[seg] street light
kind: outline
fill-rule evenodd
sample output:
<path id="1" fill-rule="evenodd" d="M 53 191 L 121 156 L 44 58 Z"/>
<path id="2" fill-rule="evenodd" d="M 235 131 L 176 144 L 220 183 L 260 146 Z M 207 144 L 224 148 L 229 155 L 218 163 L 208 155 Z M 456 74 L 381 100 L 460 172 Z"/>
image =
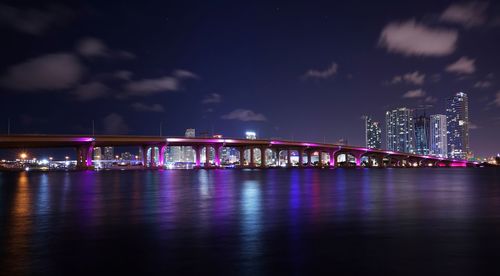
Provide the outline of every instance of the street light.
<path id="1" fill-rule="evenodd" d="M 69 156 L 65 156 L 65 159 L 66 161 L 69 160 Z"/>
<path id="2" fill-rule="evenodd" d="M 29 156 L 27 154 L 23 152 L 23 153 L 20 154 L 20 158 L 24 160 L 25 159 Z"/>

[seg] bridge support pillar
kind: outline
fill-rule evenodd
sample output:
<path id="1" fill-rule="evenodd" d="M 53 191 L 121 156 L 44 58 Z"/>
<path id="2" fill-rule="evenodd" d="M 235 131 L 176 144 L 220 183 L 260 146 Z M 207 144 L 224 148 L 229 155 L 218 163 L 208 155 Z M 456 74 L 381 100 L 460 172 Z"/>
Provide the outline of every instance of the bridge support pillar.
<path id="1" fill-rule="evenodd" d="M 205 166 L 206 168 L 210 167 L 210 146 L 206 145 L 205 148 Z"/>
<path id="2" fill-rule="evenodd" d="M 335 167 L 335 151 L 330 151 L 329 154 L 329 166 L 331 167 Z"/>
<path id="3" fill-rule="evenodd" d="M 266 147 L 262 147 L 260 148 L 261 158 L 261 165 L 259 165 L 263 168 L 267 167 L 266 154 L 266 150 L 267 148 Z"/>
<path id="4" fill-rule="evenodd" d="M 322 150 L 318 151 L 318 167 L 322 167 L 323 165 L 322 155 L 322 151 L 320 151 Z"/>
<path id="5" fill-rule="evenodd" d="M 298 158 L 299 162 L 298 166 L 301 167 L 303 167 L 303 159 L 304 149 L 298 149 L 298 156 L 299 154 Z"/>
<path id="6" fill-rule="evenodd" d="M 159 149 L 159 160 L 158 165 L 163 168 L 165 164 L 165 155 L 167 147 L 167 146 L 166 142 L 165 144 L 160 146 Z"/>
<path id="7" fill-rule="evenodd" d="M 148 147 L 143 145 L 143 146 L 140 147 L 141 153 L 141 159 L 143 167 L 147 167 L 148 160 L 147 159 L 147 153 Z"/>
<path id="8" fill-rule="evenodd" d="M 92 156 L 94 144 L 93 143 L 89 145 L 82 145 L 78 147 L 77 146 L 76 152 L 77 150 L 77 159 L 76 157 L 77 163 L 77 168 L 83 169 L 90 168 L 92 165 Z"/>
<path id="9" fill-rule="evenodd" d="M 307 150 L 307 166 L 312 166 L 312 150 Z"/>
<path id="10" fill-rule="evenodd" d="M 201 147 L 199 146 L 193 146 L 193 148 L 195 152 L 195 164 L 196 168 L 200 168 L 201 164 Z"/>
<path id="11" fill-rule="evenodd" d="M 286 166 L 288 167 L 292 167 L 291 158 L 291 150 L 289 149 L 287 149 L 287 162 Z"/>
<path id="12" fill-rule="evenodd" d="M 252 147 L 249 148 L 250 152 L 250 161 L 249 166 L 251 167 L 255 167 L 255 163 L 254 148 Z"/>
<path id="13" fill-rule="evenodd" d="M 245 161 L 244 159 L 245 147 L 239 147 L 238 149 L 239 153 L 239 157 L 240 167 L 244 167 L 244 161 Z"/>
<path id="14" fill-rule="evenodd" d="M 220 158 L 220 150 L 221 146 L 219 145 L 214 145 L 214 164 L 216 167 L 220 167 L 221 163 Z"/>

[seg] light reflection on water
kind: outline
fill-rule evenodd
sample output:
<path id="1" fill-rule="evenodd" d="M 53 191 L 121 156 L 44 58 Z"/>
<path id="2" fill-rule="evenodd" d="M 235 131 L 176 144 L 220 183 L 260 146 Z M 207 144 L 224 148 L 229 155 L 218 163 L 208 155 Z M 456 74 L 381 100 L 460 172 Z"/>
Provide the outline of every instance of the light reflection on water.
<path id="1" fill-rule="evenodd" d="M 115 271 L 145 273 L 153 266 L 156 271 L 195 274 L 214 272 L 258 275 L 271 272 L 299 273 L 310 267 L 327 267 L 332 271 L 349 268 L 365 273 L 387 269 L 402 274 L 424 274 L 435 270 L 460 274 L 486 267 L 500 250 L 499 234 L 500 222 L 500 175 L 495 169 L 389 169 L 257 170 L 132 171 L 0 173 L 0 267 L 9 274 L 40 272 L 51 274 L 59 272 L 79 274 L 73 267 L 80 267 L 83 273 L 95 273 L 102 264 Z M 81 268 L 80 259 L 91 259 L 93 264 Z M 139 260 L 132 266 L 119 260 L 130 258 Z M 384 248 L 384 254 L 375 254 L 380 248 Z"/>

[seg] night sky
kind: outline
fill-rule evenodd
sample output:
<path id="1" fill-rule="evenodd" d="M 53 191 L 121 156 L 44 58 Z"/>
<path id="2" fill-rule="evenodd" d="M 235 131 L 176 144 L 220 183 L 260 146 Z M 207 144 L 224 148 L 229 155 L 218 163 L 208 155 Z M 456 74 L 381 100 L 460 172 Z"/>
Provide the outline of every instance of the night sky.
<path id="1" fill-rule="evenodd" d="M 0 8 L 0 29 L 2 40 L 0 55 L 0 99 L 1 133 L 7 133 L 7 117 L 11 118 L 11 133 L 89 134 L 94 119 L 96 134 L 158 135 L 161 123 L 164 135 L 183 135 L 186 128 L 234 137 L 243 136 L 246 130 L 255 130 L 259 136 L 332 142 L 344 137 L 353 145 L 364 145 L 364 124 L 361 117 L 367 113 L 383 123 L 386 109 L 407 106 L 429 114 L 444 114 L 446 99 L 460 91 L 468 93 L 472 126 L 470 137 L 472 151 L 479 156 L 493 155 L 500 151 L 500 3 L 439 1 L 258 1 L 60 1 L 1 1 Z"/>

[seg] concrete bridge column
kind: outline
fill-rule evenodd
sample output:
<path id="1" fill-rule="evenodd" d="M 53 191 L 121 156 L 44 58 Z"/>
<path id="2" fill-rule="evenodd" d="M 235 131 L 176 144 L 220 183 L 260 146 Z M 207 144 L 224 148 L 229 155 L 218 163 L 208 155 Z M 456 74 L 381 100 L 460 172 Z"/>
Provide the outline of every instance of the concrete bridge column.
<path id="1" fill-rule="evenodd" d="M 330 167 L 335 167 L 336 165 L 336 152 L 339 150 L 331 150 L 329 153 L 329 159 Z"/>
<path id="2" fill-rule="evenodd" d="M 291 150 L 289 149 L 287 149 L 287 165 L 285 166 L 290 167 L 292 166 L 291 159 Z"/>
<path id="3" fill-rule="evenodd" d="M 221 146 L 219 145 L 215 145 L 214 148 L 214 163 L 216 167 L 220 167 L 221 163 L 220 158 L 220 150 Z"/>
<path id="4" fill-rule="evenodd" d="M 205 167 L 209 167 L 210 165 L 210 146 L 206 145 L 205 148 Z"/>
<path id="5" fill-rule="evenodd" d="M 321 167 L 323 166 L 323 164 L 322 151 L 320 151 L 322 150 L 318 151 L 318 166 Z"/>
<path id="6" fill-rule="evenodd" d="M 91 167 L 92 165 L 93 151 L 95 144 L 96 143 L 91 143 L 88 147 L 86 151 L 86 165 L 87 167 Z"/>
<path id="7" fill-rule="evenodd" d="M 298 149 L 299 158 L 299 162 L 298 166 L 301 167 L 303 167 L 303 159 L 304 149 L 300 148 L 301 149 Z"/>
<path id="8" fill-rule="evenodd" d="M 150 152 L 150 166 L 152 167 L 156 167 L 155 161 L 154 156 L 155 158 L 155 148 L 154 146 L 149 149 L 151 149 Z"/>
<path id="9" fill-rule="evenodd" d="M 252 147 L 248 148 L 250 149 L 250 161 L 249 166 L 251 167 L 255 167 L 255 161 L 254 152 L 254 148 Z"/>
<path id="10" fill-rule="evenodd" d="M 307 151 L 307 166 L 310 166 L 308 167 L 312 166 L 312 150 L 310 149 L 308 150 Z"/>
<path id="11" fill-rule="evenodd" d="M 244 157 L 245 147 L 240 147 L 238 148 L 239 152 L 240 166 L 243 167 L 244 165 Z"/>
<path id="12" fill-rule="evenodd" d="M 147 153 L 148 147 L 143 145 L 142 147 L 141 145 L 141 153 L 142 157 L 141 155 L 142 161 L 141 159 L 143 167 L 147 167 L 148 160 L 147 159 Z"/>
<path id="13" fill-rule="evenodd" d="M 199 146 L 193 146 L 193 148 L 195 152 L 195 166 L 198 168 L 200 168 L 201 164 L 201 147 Z"/>
<path id="14" fill-rule="evenodd" d="M 158 164 L 161 168 L 162 167 L 165 165 L 165 153 L 167 148 L 167 144 L 165 142 L 165 144 L 160 146 L 159 149 L 159 160 Z"/>
<path id="15" fill-rule="evenodd" d="M 268 148 L 264 147 L 262 147 L 260 148 L 261 158 L 261 167 L 263 168 L 267 167 L 266 156 L 266 149 Z"/>
<path id="16" fill-rule="evenodd" d="M 356 167 L 361 167 L 361 159 L 363 156 L 364 152 L 362 153 L 353 153 L 352 155 L 354 156 L 355 160 Z"/>

